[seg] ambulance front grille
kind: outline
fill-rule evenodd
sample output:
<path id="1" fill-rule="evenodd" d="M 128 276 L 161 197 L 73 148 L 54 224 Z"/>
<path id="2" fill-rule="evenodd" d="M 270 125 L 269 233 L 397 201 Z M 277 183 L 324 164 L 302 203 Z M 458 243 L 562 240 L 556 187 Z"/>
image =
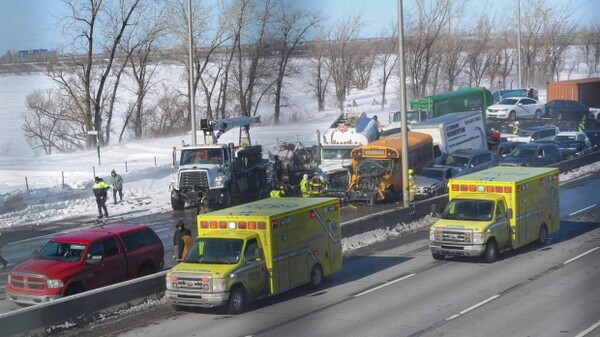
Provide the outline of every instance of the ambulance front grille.
<path id="1" fill-rule="evenodd" d="M 461 231 L 460 232 L 454 231 L 442 231 L 441 237 L 441 241 L 443 242 L 464 243 L 470 243 L 470 238 L 464 235 L 466 234 L 465 233 Z M 465 240 L 466 237 L 469 239 Z"/>
<path id="2" fill-rule="evenodd" d="M 178 289 L 185 290 L 192 290 L 206 292 L 212 292 L 212 278 L 206 276 L 198 275 L 177 275 L 176 281 L 171 281 L 173 287 Z"/>

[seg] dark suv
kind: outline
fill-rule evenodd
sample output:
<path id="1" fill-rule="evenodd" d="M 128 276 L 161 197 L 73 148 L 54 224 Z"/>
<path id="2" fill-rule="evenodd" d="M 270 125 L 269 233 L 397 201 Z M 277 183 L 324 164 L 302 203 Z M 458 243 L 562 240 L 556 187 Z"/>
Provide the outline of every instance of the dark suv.
<path id="1" fill-rule="evenodd" d="M 445 160 L 445 165 L 454 167 L 460 170 L 460 175 L 476 172 L 488 168 L 493 167 L 498 165 L 498 161 L 495 155 L 489 150 L 465 149 L 460 149 L 451 153 Z"/>
<path id="2" fill-rule="evenodd" d="M 545 112 L 543 116 L 547 118 L 551 118 L 555 120 L 568 120 L 585 121 L 588 117 L 590 112 L 589 108 L 582 104 L 576 101 L 568 100 L 553 100 L 545 104 Z"/>
<path id="3" fill-rule="evenodd" d="M 541 167 L 560 162 L 561 158 L 561 154 L 556 144 L 531 142 L 531 143 L 522 144 L 516 147 L 511 153 L 500 160 L 500 166 L 524 166 Z"/>

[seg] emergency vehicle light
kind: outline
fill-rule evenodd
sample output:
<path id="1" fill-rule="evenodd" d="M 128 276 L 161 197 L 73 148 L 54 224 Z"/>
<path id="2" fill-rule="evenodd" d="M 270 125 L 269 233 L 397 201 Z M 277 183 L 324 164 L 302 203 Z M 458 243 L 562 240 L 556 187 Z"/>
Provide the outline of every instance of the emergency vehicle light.
<path id="1" fill-rule="evenodd" d="M 356 149 L 358 150 L 353 150 L 351 154 L 352 154 L 352 157 L 362 157 L 362 150 Z"/>
<path id="2" fill-rule="evenodd" d="M 494 187 L 492 186 L 487 186 L 486 188 L 486 192 L 491 193 L 495 192 L 494 191 Z"/>
<path id="3" fill-rule="evenodd" d="M 461 191 L 468 191 L 468 185 L 461 185 L 460 188 Z"/>
<path id="4" fill-rule="evenodd" d="M 242 221 L 238 222 L 238 228 L 241 229 L 246 229 L 247 227 L 247 223 L 245 221 Z"/>
<path id="5" fill-rule="evenodd" d="M 260 222 L 258 222 L 258 229 L 266 229 L 266 222 L 262 221 Z"/>
<path id="6" fill-rule="evenodd" d="M 502 193 L 503 191 L 503 187 L 501 186 L 496 186 L 495 188 L 495 192 L 498 193 Z"/>
<path id="7" fill-rule="evenodd" d="M 512 193 L 512 188 L 509 186 L 505 186 L 504 189 L 504 193 Z"/>
<path id="8" fill-rule="evenodd" d="M 210 221 L 210 227 L 211 229 L 215 229 L 219 226 L 217 226 L 217 222 L 215 221 Z"/>
<path id="9" fill-rule="evenodd" d="M 272 220 L 272 228 L 277 228 L 279 224 L 278 220 Z"/>
<path id="10" fill-rule="evenodd" d="M 451 187 L 452 191 L 458 191 L 459 189 L 459 185 L 452 184 Z"/>
<path id="11" fill-rule="evenodd" d="M 224 221 L 220 221 L 219 224 L 219 228 L 222 229 L 226 229 L 227 227 L 227 223 Z"/>
<path id="12" fill-rule="evenodd" d="M 236 227 L 237 227 L 235 222 L 231 221 L 233 222 L 229 222 L 228 224 L 228 228 L 231 229 L 236 229 Z"/>
<path id="13" fill-rule="evenodd" d="M 545 180 L 542 178 L 540 178 L 539 184 L 542 185 L 546 184 L 545 183 Z"/>
<path id="14" fill-rule="evenodd" d="M 256 229 L 256 223 L 252 221 L 248 222 L 248 229 Z"/>
<path id="15" fill-rule="evenodd" d="M 316 214 L 314 210 L 311 210 L 310 213 L 310 218 L 315 218 L 316 216 Z"/>
<path id="16" fill-rule="evenodd" d="M 208 221 L 201 221 L 200 224 L 201 228 L 209 228 L 209 224 Z"/>
<path id="17" fill-rule="evenodd" d="M 475 185 L 469 185 L 469 192 L 476 192 L 477 186 Z"/>
<path id="18" fill-rule="evenodd" d="M 517 185 L 516 191 L 519 192 L 521 192 L 523 190 L 522 185 Z"/>

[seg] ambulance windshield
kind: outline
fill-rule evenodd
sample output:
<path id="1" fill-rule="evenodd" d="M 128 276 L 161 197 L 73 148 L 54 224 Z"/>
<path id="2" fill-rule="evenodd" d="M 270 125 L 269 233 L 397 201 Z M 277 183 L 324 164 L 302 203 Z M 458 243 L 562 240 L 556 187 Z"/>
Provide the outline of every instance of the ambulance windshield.
<path id="1" fill-rule="evenodd" d="M 238 264 L 243 244 L 243 239 L 204 238 L 198 238 L 194 243 L 185 257 L 183 261 L 189 263 L 220 264 Z"/>
<path id="2" fill-rule="evenodd" d="M 460 199 L 454 199 L 449 202 L 444 211 L 441 217 L 442 219 L 457 220 L 487 221 L 491 222 L 494 208 L 494 202 L 486 200 Z"/>

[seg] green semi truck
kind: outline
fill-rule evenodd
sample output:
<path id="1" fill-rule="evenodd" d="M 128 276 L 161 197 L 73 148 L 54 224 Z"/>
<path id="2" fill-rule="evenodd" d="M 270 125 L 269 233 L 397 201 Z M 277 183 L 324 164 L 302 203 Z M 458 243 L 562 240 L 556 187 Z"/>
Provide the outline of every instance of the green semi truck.
<path id="1" fill-rule="evenodd" d="M 493 105 L 493 100 L 492 93 L 484 87 L 463 87 L 454 91 L 442 93 L 415 99 L 411 101 L 411 109 L 424 109 L 431 113 L 431 119 L 449 113 L 457 112 L 478 111 L 485 112 L 488 106 Z"/>

